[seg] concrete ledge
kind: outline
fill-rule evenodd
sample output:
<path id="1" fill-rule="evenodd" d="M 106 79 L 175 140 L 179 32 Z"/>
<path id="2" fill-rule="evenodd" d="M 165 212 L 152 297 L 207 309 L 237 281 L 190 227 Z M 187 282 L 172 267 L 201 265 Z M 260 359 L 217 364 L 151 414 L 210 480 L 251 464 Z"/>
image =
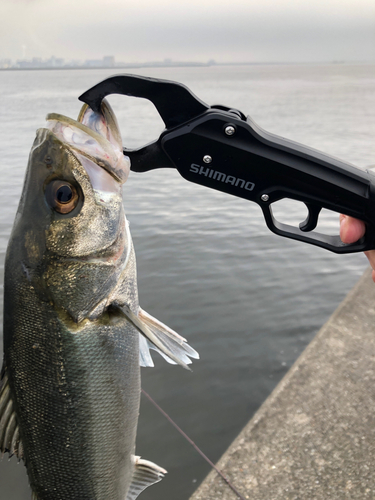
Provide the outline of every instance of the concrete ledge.
<path id="1" fill-rule="evenodd" d="M 278 500 L 375 499 L 375 288 L 369 269 L 342 303 L 219 461 L 218 466 L 243 496 L 253 500 Z M 233 500 L 237 497 L 213 470 L 189 500 Z"/>

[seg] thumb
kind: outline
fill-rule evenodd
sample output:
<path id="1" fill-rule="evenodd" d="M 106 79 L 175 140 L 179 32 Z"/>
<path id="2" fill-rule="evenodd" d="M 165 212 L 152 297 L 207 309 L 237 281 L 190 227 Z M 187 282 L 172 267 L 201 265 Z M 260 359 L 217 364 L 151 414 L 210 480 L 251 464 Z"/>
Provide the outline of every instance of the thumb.
<path id="1" fill-rule="evenodd" d="M 340 237 L 343 243 L 353 243 L 359 240 L 365 233 L 365 226 L 364 222 L 346 215 L 340 214 Z"/>

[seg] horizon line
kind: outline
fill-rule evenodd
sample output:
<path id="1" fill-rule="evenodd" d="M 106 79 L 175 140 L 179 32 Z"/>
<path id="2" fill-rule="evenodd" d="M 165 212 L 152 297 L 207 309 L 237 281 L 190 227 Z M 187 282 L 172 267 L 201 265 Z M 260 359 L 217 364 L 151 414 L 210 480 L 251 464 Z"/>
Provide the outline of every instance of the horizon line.
<path id="1" fill-rule="evenodd" d="M 114 65 L 102 66 L 104 65 L 92 66 L 83 64 L 79 65 L 53 66 L 41 66 L 19 67 L 14 66 L 3 68 L 0 67 L 0 71 L 47 70 L 62 70 L 85 69 L 89 70 L 94 69 L 118 69 L 152 67 L 158 67 L 162 68 L 171 67 L 199 67 L 222 66 L 264 65 L 346 65 L 375 64 L 375 61 L 367 60 L 358 61 L 348 60 L 292 61 L 266 61 L 218 62 L 212 59 L 206 62 L 192 61 L 155 61 L 145 62 L 123 63 L 118 63 Z"/>

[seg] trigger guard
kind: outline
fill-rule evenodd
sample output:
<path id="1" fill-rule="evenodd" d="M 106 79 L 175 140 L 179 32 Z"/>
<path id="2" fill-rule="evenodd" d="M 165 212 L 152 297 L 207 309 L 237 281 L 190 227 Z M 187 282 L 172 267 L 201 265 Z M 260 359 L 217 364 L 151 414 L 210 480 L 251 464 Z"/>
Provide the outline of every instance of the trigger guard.
<path id="1" fill-rule="evenodd" d="M 331 251 L 338 254 L 342 254 L 358 252 L 371 249 L 375 247 L 375 235 L 367 233 L 361 239 L 354 243 L 350 244 L 343 243 L 338 235 L 336 236 L 327 235 L 315 232 L 315 231 L 308 235 L 299 228 L 288 224 L 284 224 L 278 221 L 274 218 L 270 204 L 264 205 L 261 206 L 267 226 L 274 234 L 320 247 Z"/>

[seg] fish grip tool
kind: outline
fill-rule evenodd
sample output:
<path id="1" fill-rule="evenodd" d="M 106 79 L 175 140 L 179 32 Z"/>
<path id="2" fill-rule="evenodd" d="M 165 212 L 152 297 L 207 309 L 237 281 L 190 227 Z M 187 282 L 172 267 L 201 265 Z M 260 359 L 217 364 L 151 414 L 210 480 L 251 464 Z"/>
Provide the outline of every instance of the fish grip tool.
<path id="1" fill-rule="evenodd" d="M 239 110 L 219 105 L 209 106 L 199 99 L 184 85 L 170 81 L 126 74 L 109 77 L 82 94 L 79 99 L 89 105 L 94 111 L 100 112 L 102 99 L 111 94 L 119 94 L 147 99 L 155 105 L 166 127 L 157 140 L 138 149 L 124 149 L 124 153 L 131 159 L 131 171 L 143 172 L 159 168 L 176 168 L 185 180 L 255 202 L 261 207 L 268 228 L 276 234 L 324 248 L 337 253 L 350 253 L 375 249 L 375 171 L 361 169 L 308 147 L 267 132 Z M 354 243 L 344 244 L 338 235 L 332 236 L 315 231 L 322 208 L 357 218 L 365 222 L 366 230 L 364 237 Z M 276 220 L 271 205 L 282 199 L 291 199 L 304 203 L 308 211 L 307 218 L 296 227 Z"/>

